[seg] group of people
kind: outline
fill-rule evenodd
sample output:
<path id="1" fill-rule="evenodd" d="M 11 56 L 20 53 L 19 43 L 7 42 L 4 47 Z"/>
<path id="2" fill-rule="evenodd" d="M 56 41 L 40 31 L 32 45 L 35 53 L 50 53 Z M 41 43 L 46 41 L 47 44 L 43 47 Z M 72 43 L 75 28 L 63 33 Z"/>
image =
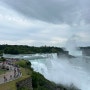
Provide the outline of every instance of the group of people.
<path id="1" fill-rule="evenodd" d="M 8 74 L 4 74 L 4 76 L 3 79 L 4 77 L 4 82 L 10 81 L 15 79 L 21 76 L 21 73 L 20 68 L 14 67 L 11 73 L 7 75 Z"/>
<path id="2" fill-rule="evenodd" d="M 12 65 L 8 64 L 10 65 L 6 64 L 7 65 L 8 65 L 10 72 L 8 75 L 6 73 L 3 78 L 5 83 L 6 82 L 7 82 L 15 79 L 21 76 L 21 71 L 19 67 L 20 66 L 14 65 Z"/>

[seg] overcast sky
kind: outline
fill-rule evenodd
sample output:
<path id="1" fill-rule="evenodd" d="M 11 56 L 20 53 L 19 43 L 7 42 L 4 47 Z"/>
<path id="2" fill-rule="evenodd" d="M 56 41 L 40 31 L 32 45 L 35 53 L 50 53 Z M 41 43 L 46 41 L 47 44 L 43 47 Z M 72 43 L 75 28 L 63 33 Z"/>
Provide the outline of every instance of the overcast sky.
<path id="1" fill-rule="evenodd" d="M 29 45 L 40 46 L 44 45 L 53 46 L 61 46 L 59 47 L 67 46 L 67 43 L 75 43 L 75 45 L 80 46 L 90 46 L 90 0 L 0 0 L 0 44 L 16 44 Z"/>

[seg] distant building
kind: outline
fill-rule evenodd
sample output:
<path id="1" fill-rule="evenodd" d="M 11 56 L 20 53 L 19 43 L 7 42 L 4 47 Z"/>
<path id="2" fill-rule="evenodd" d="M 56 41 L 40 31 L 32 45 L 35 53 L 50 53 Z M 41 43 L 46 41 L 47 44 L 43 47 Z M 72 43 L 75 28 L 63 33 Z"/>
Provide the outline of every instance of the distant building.
<path id="1" fill-rule="evenodd" d="M 81 47 L 82 53 L 82 55 L 86 56 L 90 56 L 90 47 Z"/>

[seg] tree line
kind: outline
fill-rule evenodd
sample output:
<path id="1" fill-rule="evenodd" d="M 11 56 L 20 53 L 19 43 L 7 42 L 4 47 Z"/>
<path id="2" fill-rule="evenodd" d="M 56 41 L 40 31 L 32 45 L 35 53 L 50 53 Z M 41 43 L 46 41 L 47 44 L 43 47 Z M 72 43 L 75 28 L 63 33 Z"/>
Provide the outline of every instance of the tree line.
<path id="1" fill-rule="evenodd" d="M 53 47 L 48 46 L 44 46 L 38 47 L 33 46 L 21 45 L 0 45 L 0 54 L 4 53 L 7 54 L 29 54 L 42 53 L 53 53 L 64 52 L 63 48 L 57 47 L 51 46 Z"/>

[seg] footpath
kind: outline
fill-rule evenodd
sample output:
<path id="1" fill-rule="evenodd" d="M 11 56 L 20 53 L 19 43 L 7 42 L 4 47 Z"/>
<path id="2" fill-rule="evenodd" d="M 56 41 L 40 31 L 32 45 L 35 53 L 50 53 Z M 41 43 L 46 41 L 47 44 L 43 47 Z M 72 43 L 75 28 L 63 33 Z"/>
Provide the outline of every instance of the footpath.
<path id="1" fill-rule="evenodd" d="M 9 71 L 8 69 L 5 74 L 0 75 L 0 84 L 7 83 L 7 82 L 12 81 L 22 76 L 21 72 L 20 72 L 19 68 L 11 65 L 6 64 L 6 65 L 4 66 L 9 67 Z M 0 67 L 2 64 L 3 63 L 0 63 Z"/>

